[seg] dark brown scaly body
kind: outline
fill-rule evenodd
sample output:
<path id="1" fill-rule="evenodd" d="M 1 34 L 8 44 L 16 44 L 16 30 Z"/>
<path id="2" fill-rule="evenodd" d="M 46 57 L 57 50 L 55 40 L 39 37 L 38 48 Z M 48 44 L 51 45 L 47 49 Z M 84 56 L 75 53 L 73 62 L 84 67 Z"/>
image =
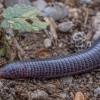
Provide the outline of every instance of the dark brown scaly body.
<path id="1" fill-rule="evenodd" d="M 25 78 L 29 77 L 32 78 L 30 77 L 37 78 L 52 78 L 65 76 L 70 75 L 82 73 L 88 71 L 97 67 L 100 65 L 100 40 L 99 38 L 95 44 L 91 47 L 83 51 L 66 56 L 50 58 L 46 59 L 40 59 L 24 61 L 13 62 L 7 65 L 0 69 L 0 77 L 3 78 Z"/>

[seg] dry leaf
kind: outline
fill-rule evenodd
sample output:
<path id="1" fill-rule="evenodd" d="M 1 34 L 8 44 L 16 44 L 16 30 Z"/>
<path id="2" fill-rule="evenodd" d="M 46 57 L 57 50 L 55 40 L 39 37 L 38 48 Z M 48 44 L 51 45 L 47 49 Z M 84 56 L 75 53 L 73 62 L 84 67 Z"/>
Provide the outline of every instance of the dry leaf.
<path id="1" fill-rule="evenodd" d="M 38 58 L 51 58 L 52 56 L 52 54 L 50 50 L 46 48 L 42 48 L 38 50 L 37 50 L 35 54 L 35 57 Z"/>

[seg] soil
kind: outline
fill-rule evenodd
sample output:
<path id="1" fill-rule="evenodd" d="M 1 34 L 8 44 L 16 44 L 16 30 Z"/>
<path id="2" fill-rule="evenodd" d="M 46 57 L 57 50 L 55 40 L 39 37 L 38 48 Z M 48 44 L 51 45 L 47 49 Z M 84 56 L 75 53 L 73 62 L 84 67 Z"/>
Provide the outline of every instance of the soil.
<path id="1" fill-rule="evenodd" d="M 15 79 L 11 80 L 7 79 L 0 79 L 0 100 L 42 100 L 42 99 L 41 97 L 38 97 L 35 99 L 36 98 L 29 95 L 31 94 L 38 90 L 44 92 L 45 92 L 43 96 L 45 97 L 46 94 L 47 98 L 44 99 L 43 100 L 47 99 L 48 100 L 73 100 L 74 96 L 76 92 L 81 91 L 84 95 L 86 99 L 87 100 L 99 100 L 100 98 L 100 69 L 97 69 L 92 71 L 78 75 L 70 76 L 62 78 L 52 79 L 48 80 L 40 79 L 42 80 L 30 79 Z M 97 11 L 98 13 L 100 9 L 100 1 L 98 0 L 93 0 L 92 3 L 89 4 L 84 7 L 88 8 L 90 10 L 86 27 L 84 27 L 84 19 L 82 18 L 75 20 L 73 20 L 74 18 L 72 20 L 75 25 L 76 26 L 72 29 L 75 30 L 71 33 L 64 33 L 57 30 L 58 40 L 57 45 L 53 44 L 52 43 L 52 47 L 48 49 L 51 51 L 53 57 L 58 56 L 66 55 L 71 54 L 71 53 L 68 48 L 69 38 L 74 33 L 78 31 L 82 31 L 88 34 L 92 24 L 92 17 L 96 15 Z M 48 38 L 48 37 L 43 30 L 37 33 L 22 33 L 27 35 L 21 37 L 19 44 L 24 51 L 25 52 L 24 57 L 21 58 L 24 59 L 35 59 L 35 54 L 38 49 L 46 47 L 44 45 L 44 39 Z M 0 60 L 0 65 L 2 66 L 9 62 L 8 61 L 9 57 L 1 57 Z M 69 5 L 72 5 L 72 8 L 78 8 L 82 6 L 82 4 L 80 4 L 78 0 L 76 0 L 78 2 L 70 3 L 69 1 Z M 62 22 L 64 22 L 69 20 L 71 19 L 66 18 L 57 22 L 57 25 Z M 49 4 L 55 4 L 56 1 L 57 3 L 57 0 L 52 0 L 53 1 L 53 3 L 49 2 Z M 64 3 L 64 0 L 60 0 L 60 2 Z M 16 58 L 18 61 L 18 56 L 16 53 Z M 47 0 L 47 1 L 51 1 L 51 0 Z M 73 1 L 75 1 L 74 0 L 70 0 Z"/>

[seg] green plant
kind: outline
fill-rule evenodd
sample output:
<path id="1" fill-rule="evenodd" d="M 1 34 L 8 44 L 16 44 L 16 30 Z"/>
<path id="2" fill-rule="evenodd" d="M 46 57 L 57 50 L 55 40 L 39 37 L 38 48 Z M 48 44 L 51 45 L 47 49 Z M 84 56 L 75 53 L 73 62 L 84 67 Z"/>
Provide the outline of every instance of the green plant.
<path id="1" fill-rule="evenodd" d="M 8 7 L 4 12 L 3 15 L 4 19 L 2 23 L 1 22 L 1 27 L 5 29 L 9 28 L 9 27 L 15 30 L 20 30 L 24 32 L 38 31 L 42 29 L 47 28 L 45 27 L 49 24 L 45 22 L 41 22 L 38 18 L 38 16 L 43 16 L 43 13 L 30 6 L 27 6 L 23 4 L 19 5 L 15 5 L 12 9 L 12 7 Z M 27 20 L 29 19 L 31 22 L 30 24 Z"/>
<path id="2" fill-rule="evenodd" d="M 19 49 L 21 51 L 22 51 L 19 45 L 14 37 L 13 33 L 15 33 L 15 30 L 19 30 L 23 32 L 27 32 L 38 31 L 42 29 L 45 29 L 49 24 L 45 21 L 46 20 L 42 21 L 38 18 L 43 17 L 44 17 L 43 13 L 37 10 L 33 7 L 24 5 L 25 4 L 20 4 L 22 5 L 16 5 L 13 7 L 9 7 L 4 11 L 2 15 L 3 17 L 3 21 L 1 23 L 1 29 L 2 27 L 5 31 L 6 30 L 10 28 L 14 31 L 10 33 L 10 35 L 18 50 Z M 1 51 L 3 50 L 5 49 L 1 49 Z"/>

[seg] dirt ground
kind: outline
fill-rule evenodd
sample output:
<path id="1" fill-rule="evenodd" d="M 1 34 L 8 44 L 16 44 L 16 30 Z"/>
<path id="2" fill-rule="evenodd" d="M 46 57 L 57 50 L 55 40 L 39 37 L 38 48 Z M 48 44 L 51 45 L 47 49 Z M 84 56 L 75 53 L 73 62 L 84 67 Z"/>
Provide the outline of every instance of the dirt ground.
<path id="1" fill-rule="evenodd" d="M 62 78 L 53 79 L 47 80 L 43 79 L 39 80 L 33 79 L 15 79 L 11 80 L 7 79 L 0 79 L 0 100 L 73 100 L 75 96 L 76 93 L 80 91 L 81 92 L 85 95 L 84 96 L 86 99 L 87 100 L 100 100 L 100 69 L 96 69 L 89 72 L 78 75 L 62 77 Z M 78 18 L 72 17 L 65 17 L 65 18 L 55 22 L 57 25 L 61 23 L 71 21 L 74 23 L 74 27 L 73 27 L 71 32 L 62 32 L 57 29 L 56 32 L 58 37 L 57 41 L 57 45 L 52 43 L 52 46 L 48 48 L 48 50 L 50 53 L 50 55 L 49 55 L 47 51 L 46 55 L 51 57 L 51 56 L 56 57 L 54 56 L 59 56 L 71 54 L 73 52 L 68 48 L 70 48 L 68 44 L 69 44 L 70 37 L 75 33 L 80 31 L 85 33 L 86 35 L 90 33 L 92 29 L 93 20 L 92 19 L 100 10 L 100 1 L 98 0 L 93 0 L 88 4 L 83 4 L 79 3 L 79 0 L 69 0 L 67 3 L 64 2 L 68 0 L 46 0 L 45 2 L 49 5 L 53 6 L 54 5 L 59 3 L 59 2 L 65 5 L 65 6 L 69 6 L 71 9 L 73 8 L 81 10 L 81 8 L 83 12 L 82 14 L 80 13 L 78 14 Z M 42 31 L 35 33 L 20 33 L 22 34 L 20 39 L 18 42 L 21 47 L 24 51 L 25 52 L 23 57 L 20 58 L 24 59 L 35 59 L 36 57 L 36 53 L 39 49 L 44 48 L 45 48 L 44 41 L 46 38 L 50 38 L 46 35 L 45 31 L 42 30 Z M 11 58 L 8 53 L 6 56 L 0 58 L 0 66 L 3 67 L 6 63 L 10 62 L 12 58 Z M 13 53 L 12 56 L 14 56 L 13 62 L 15 60 L 19 60 L 19 57 L 17 51 L 13 51 L 13 49 L 12 48 Z M 83 9 L 88 9 L 88 16 L 86 17 L 85 10 Z M 79 100 L 85 100 L 84 98 Z M 43 57 L 45 54 L 41 56 Z M 90 34 L 93 35 L 93 33 Z M 92 41 L 92 40 L 93 39 L 89 40 Z M 87 22 L 86 19 L 87 18 Z"/>

